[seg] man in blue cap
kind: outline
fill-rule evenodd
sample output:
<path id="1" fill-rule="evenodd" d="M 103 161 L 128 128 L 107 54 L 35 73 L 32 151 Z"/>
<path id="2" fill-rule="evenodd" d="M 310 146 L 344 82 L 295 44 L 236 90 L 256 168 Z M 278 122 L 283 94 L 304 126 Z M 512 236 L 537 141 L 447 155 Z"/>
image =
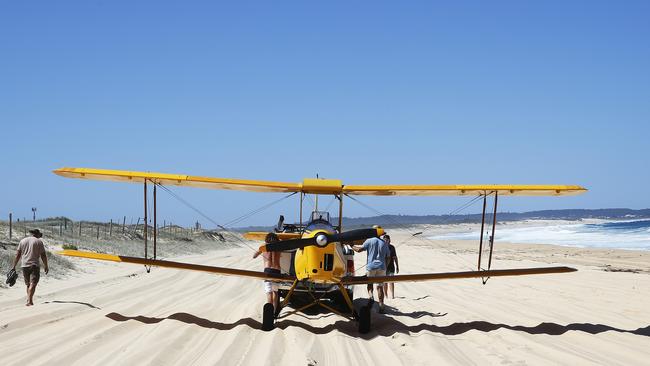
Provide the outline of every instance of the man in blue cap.
<path id="1" fill-rule="evenodd" d="M 367 262 L 366 269 L 368 277 L 378 277 L 386 275 L 386 264 L 388 261 L 390 254 L 388 246 L 382 239 L 374 237 L 366 240 L 361 246 L 356 245 L 351 248 L 357 252 L 367 251 Z M 376 283 L 379 302 L 379 313 L 384 313 L 384 300 L 383 283 Z M 373 288 L 373 284 L 368 284 L 367 286 L 369 297 L 374 302 Z M 378 226 L 373 226 L 374 228 L 378 228 Z"/>

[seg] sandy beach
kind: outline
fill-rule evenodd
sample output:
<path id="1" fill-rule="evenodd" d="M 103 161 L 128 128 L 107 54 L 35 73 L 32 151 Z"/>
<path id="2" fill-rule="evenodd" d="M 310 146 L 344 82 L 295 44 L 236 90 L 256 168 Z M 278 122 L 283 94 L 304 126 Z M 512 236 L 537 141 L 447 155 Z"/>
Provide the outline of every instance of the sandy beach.
<path id="1" fill-rule="evenodd" d="M 559 265 L 577 267 L 578 273 L 490 279 L 484 286 L 479 279 L 396 284 L 396 299 L 387 299 L 388 311 L 383 316 L 374 312 L 370 334 L 358 335 L 356 324 L 332 314 L 299 314 L 280 320 L 272 332 L 260 331 L 263 294 L 261 281 L 194 272 L 155 268 L 149 273 L 139 266 L 71 258 L 80 270 L 58 279 L 42 276 L 33 307 L 24 307 L 24 286 L 21 278 L 16 286 L 0 290 L 0 365 L 70 364 L 241 365 L 421 365 L 444 364 L 481 365 L 523 364 L 540 365 L 637 365 L 650 364 L 650 319 L 647 314 L 650 295 L 650 252 L 572 248 L 549 245 L 509 244 L 496 242 L 493 269 Z M 397 247 L 402 274 L 430 272 L 475 270 L 477 243 L 462 241 L 436 241 L 420 239 L 403 230 L 392 230 L 391 235 Z M 252 258 L 250 248 L 235 248 L 176 258 L 187 262 L 258 270 L 262 263 Z M 364 286 L 357 286 L 354 293 L 358 303 L 367 296 Z M 356 255 L 356 267 L 362 267 L 366 255 Z"/>
<path id="2" fill-rule="evenodd" d="M 358 1 L 238 1 L 3 1 L 0 7 L 0 114 L 3 154 L 0 184 L 0 366 L 136 365 L 169 366 L 456 366 L 591 365 L 650 366 L 650 196 L 645 188 L 650 179 L 650 1 L 594 2 Z M 383 271 L 394 252 L 375 239 L 363 248 L 347 247 L 381 235 L 385 228 L 396 248 L 399 265 L 395 296 L 381 303 L 367 292 L 367 282 L 391 280 Z M 41 272 L 34 296 L 34 268 L 38 262 Z M 288 303 L 285 309 L 275 305 L 278 296 Z M 280 282 L 275 296 L 270 282 Z"/>

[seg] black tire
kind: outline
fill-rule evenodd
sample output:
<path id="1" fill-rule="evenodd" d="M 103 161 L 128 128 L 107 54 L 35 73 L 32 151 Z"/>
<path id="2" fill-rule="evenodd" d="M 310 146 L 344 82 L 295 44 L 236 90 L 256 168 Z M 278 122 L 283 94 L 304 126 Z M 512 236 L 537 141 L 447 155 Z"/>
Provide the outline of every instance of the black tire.
<path id="1" fill-rule="evenodd" d="M 267 303 L 266 303 L 263 308 L 263 313 L 262 330 L 265 331 L 270 331 L 275 328 L 274 327 L 275 314 L 274 313 L 274 308 L 273 304 Z"/>
<path id="2" fill-rule="evenodd" d="M 371 323 L 371 307 L 369 306 L 364 306 L 360 308 L 359 315 L 359 333 L 364 334 L 368 333 L 370 331 Z"/>

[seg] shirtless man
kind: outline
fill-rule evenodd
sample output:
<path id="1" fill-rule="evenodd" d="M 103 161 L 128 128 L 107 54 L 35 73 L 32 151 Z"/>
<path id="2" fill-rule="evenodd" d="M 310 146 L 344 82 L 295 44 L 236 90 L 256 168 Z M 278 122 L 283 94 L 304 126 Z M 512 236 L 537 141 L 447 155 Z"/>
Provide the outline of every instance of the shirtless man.
<path id="1" fill-rule="evenodd" d="M 271 274 L 281 274 L 280 265 L 280 252 L 262 252 L 258 250 L 253 256 L 253 258 L 257 258 L 261 253 L 264 261 L 264 273 Z M 264 281 L 264 290 L 267 296 L 267 303 L 273 304 L 275 311 L 277 311 L 279 306 L 278 285 L 276 282 L 268 281 Z M 278 236 L 274 233 L 268 233 L 264 241 L 268 244 L 278 241 Z"/>

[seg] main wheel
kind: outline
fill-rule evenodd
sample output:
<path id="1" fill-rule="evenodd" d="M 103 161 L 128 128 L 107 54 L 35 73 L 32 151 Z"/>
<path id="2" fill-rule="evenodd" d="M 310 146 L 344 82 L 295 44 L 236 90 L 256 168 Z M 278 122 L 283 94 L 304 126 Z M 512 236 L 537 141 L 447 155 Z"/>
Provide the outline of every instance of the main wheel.
<path id="1" fill-rule="evenodd" d="M 359 313 L 359 329 L 358 329 L 361 334 L 365 334 L 369 332 L 370 331 L 371 321 L 371 307 L 367 305 L 362 307 L 361 306 Z"/>
<path id="2" fill-rule="evenodd" d="M 273 304 L 267 303 L 266 303 L 263 308 L 263 313 L 262 330 L 265 331 L 271 331 L 274 327 L 274 308 Z"/>

